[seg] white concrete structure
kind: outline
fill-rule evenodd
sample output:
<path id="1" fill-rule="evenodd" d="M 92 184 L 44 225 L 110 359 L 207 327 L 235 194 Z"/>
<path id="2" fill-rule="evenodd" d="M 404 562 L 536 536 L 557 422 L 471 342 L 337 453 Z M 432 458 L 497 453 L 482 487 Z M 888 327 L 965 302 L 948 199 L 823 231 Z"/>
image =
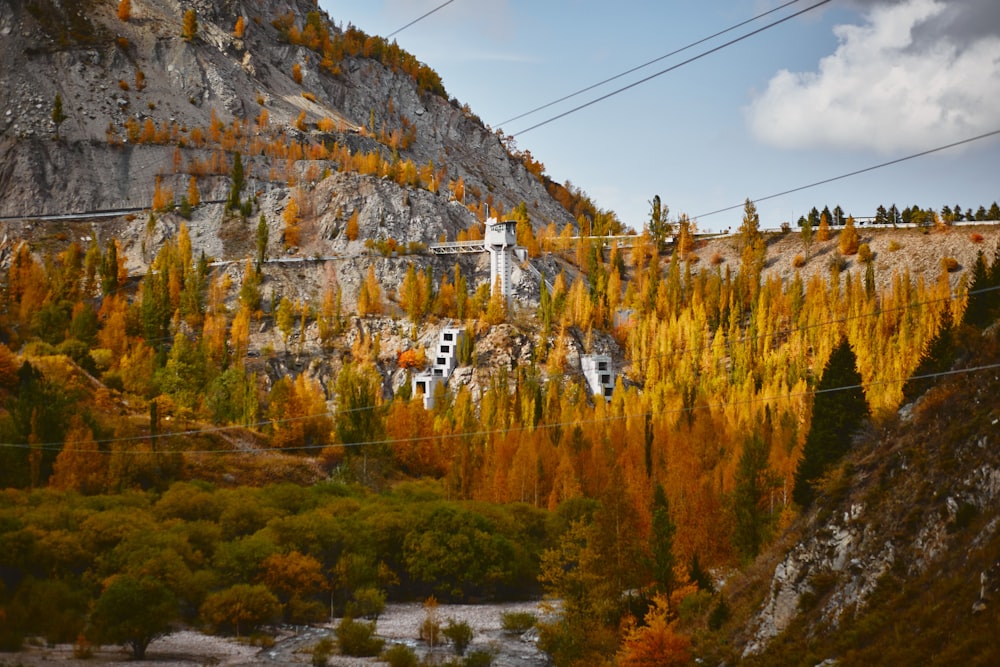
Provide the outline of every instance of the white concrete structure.
<path id="1" fill-rule="evenodd" d="M 464 332 L 461 328 L 447 327 L 441 331 L 436 349 L 433 356 L 433 362 L 430 370 L 415 375 L 412 379 L 412 388 L 414 395 L 422 394 L 425 409 L 432 409 L 434 405 L 434 396 L 437 386 L 446 382 L 458 364 L 457 359 L 458 348 L 464 337 Z"/>
<path id="2" fill-rule="evenodd" d="M 581 355 L 581 367 L 588 384 L 593 395 L 600 395 L 607 399 L 611 398 L 615 384 L 615 377 L 612 367 L 611 357 L 607 355 Z"/>
<path id="3" fill-rule="evenodd" d="M 516 244 L 516 221 L 498 221 L 494 218 L 487 220 L 484 243 L 485 247 L 489 252 L 491 260 L 491 289 L 496 289 L 498 284 L 502 296 L 509 300 L 512 293 L 511 276 L 514 260 L 514 252 Z"/>

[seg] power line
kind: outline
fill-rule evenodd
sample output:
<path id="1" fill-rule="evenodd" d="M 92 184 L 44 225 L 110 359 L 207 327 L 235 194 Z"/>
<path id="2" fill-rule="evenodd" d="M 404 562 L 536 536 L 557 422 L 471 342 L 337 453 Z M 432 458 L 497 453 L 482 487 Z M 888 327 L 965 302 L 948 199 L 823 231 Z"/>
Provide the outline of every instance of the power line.
<path id="1" fill-rule="evenodd" d="M 406 438 L 387 439 L 347 443 L 337 443 L 325 445 L 307 445 L 255 451 L 215 450 L 136 450 L 113 452 L 97 449 L 75 449 L 75 453 L 126 454 L 144 455 L 151 454 L 222 454 L 227 455 L 252 454 L 267 454 L 312 451 L 329 447 L 362 447 L 383 445 L 412 444 L 423 442 L 448 440 L 458 438 L 484 437 L 497 434 L 508 434 L 534 430 L 553 429 L 576 426 L 600 424 L 615 421 L 669 415 L 679 415 L 700 410 L 726 408 L 736 406 L 749 406 L 794 398 L 800 398 L 881 385 L 905 383 L 912 380 L 934 379 L 1000 369 L 1000 362 L 967 368 L 924 374 L 907 378 L 803 391 L 776 396 L 751 398 L 729 402 L 722 401 L 653 412 L 649 411 L 608 416 L 586 420 L 578 420 L 532 425 L 526 424 L 505 428 L 498 428 Z M 22 449 L 53 449 L 44 445 L 15 443 L 1 443 L 0 447 Z M 154 437 L 162 439 L 184 435 L 184 433 L 172 434 L 159 434 Z M 140 441 L 152 440 L 154 435 L 134 439 Z"/>
<path id="2" fill-rule="evenodd" d="M 663 55 L 596 83 L 503 121 L 498 126 L 510 123 L 540 111 L 623 77 L 651 65 L 692 48 L 748 24 L 800 1 L 801 0 L 792 0 L 777 7 L 759 14 L 737 24 L 691 43 Z"/>
<path id="3" fill-rule="evenodd" d="M 381 409 L 384 405 L 321 412 L 302 416 L 271 420 L 263 420 L 248 424 L 208 427 L 158 434 L 154 437 L 161 439 L 192 436 L 229 431 L 237 431 L 272 425 L 289 423 L 324 417 L 332 417 Z M 749 338 L 741 337 L 740 342 L 844 323 L 856 319 L 877 316 L 887 312 L 917 308 L 948 299 L 939 298 L 926 301 L 902 305 L 894 308 L 835 319 Z M 505 429 L 495 429 L 486 431 L 445 434 L 413 438 L 332 445 L 345 447 L 396 443 L 459 437 L 468 437 L 521 430 L 529 427 L 525 426 Z M 715 407 L 723 407 L 745 403 L 766 402 L 788 397 L 803 396 L 855 388 L 852 386 L 822 390 L 813 390 L 776 397 L 749 399 L 732 403 L 719 403 L 694 406 L 667 412 L 684 412 Z M 869 387 L 937 377 L 963 372 L 990 369 L 1000 365 L 989 366 L 917 376 L 905 379 L 873 381 L 863 385 Z M 0 443 L 0 448 L 28 449 L 32 448 L 50 451 L 58 451 L 64 447 L 65 442 L 29 443 Z M 113 444 L 125 442 L 142 442 L 152 440 L 154 435 L 145 435 L 89 440 L 92 444 Z M 304 451 L 323 448 L 331 445 L 317 445 L 313 446 L 289 447 L 269 451 Z M 260 452 L 231 452 L 215 450 L 183 450 L 183 453 L 219 453 L 223 454 L 254 453 Z M 676 349 L 670 352 L 647 357 L 644 361 L 683 354 L 686 350 Z M 531 428 L 550 428 L 590 422 L 540 424 Z M 1000 290 L 1000 285 L 971 291 L 970 295 Z M 114 453 L 98 449 L 77 451 L 95 453 Z M 569 372 L 551 375 L 550 379 L 570 376 Z M 644 360 L 632 360 L 631 365 Z"/>
<path id="4" fill-rule="evenodd" d="M 392 37 L 443 8 L 455 1 L 453 0 L 448 0 L 441 4 L 396 30 L 386 36 L 387 39 Z"/>
<path id="5" fill-rule="evenodd" d="M 1000 128 L 977 136 L 965 139 L 871 166 L 780 192 L 762 197 L 751 199 L 754 203 L 768 200 L 840 180 L 924 156 L 1000 134 Z M 723 208 L 693 217 L 694 220 L 743 207 L 746 203 L 742 203 Z"/>
<path id="6" fill-rule="evenodd" d="M 571 109 L 555 116 L 512 134 L 509 136 L 519 136 L 560 119 L 602 101 L 647 82 L 664 74 L 670 72 L 767 30 L 829 3 L 832 0 L 822 0 L 812 5 L 722 44 L 658 72 Z"/>

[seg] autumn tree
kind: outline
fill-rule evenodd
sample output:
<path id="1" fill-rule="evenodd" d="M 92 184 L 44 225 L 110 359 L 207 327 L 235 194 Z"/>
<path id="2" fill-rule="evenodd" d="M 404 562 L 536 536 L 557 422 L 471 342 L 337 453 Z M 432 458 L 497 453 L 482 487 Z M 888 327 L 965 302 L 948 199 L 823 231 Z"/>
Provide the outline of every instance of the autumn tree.
<path id="1" fill-rule="evenodd" d="M 191 8 L 184 13 L 182 27 L 182 36 L 186 41 L 190 41 L 196 36 L 198 27 L 197 17 L 195 9 Z"/>
<path id="2" fill-rule="evenodd" d="M 383 308 L 381 292 L 381 288 L 375 275 L 374 266 L 369 264 L 366 276 L 361 285 L 358 296 L 357 307 L 358 315 L 362 317 L 381 314 Z"/>
<path id="3" fill-rule="evenodd" d="M 822 242 L 829 241 L 831 234 L 830 223 L 827 215 L 821 214 L 819 225 L 815 236 L 817 241 Z"/>
<path id="4" fill-rule="evenodd" d="M 129 20 L 131 11 L 131 0 L 119 0 L 117 11 L 118 18 L 125 23 Z"/>
<path id="5" fill-rule="evenodd" d="M 293 194 L 283 212 L 282 217 L 285 224 L 283 234 L 284 244 L 286 248 L 298 247 L 300 240 L 300 221 L 299 206 L 296 198 Z"/>
<path id="6" fill-rule="evenodd" d="M 241 39 L 244 37 L 246 26 L 246 24 L 243 16 L 242 15 L 237 18 L 234 28 L 233 34 L 237 39 Z"/>
<path id="7" fill-rule="evenodd" d="M 231 631 L 239 638 L 242 633 L 251 632 L 262 625 L 275 621 L 281 613 L 281 602 L 264 584 L 249 584 L 243 583 L 207 596 L 200 609 L 200 615 L 203 620 L 216 630 Z"/>
<path id="8" fill-rule="evenodd" d="M 831 354 L 816 390 L 810 427 L 803 449 L 802 458 L 796 471 L 793 498 L 803 508 L 810 506 L 816 495 L 815 484 L 829 468 L 840 460 L 850 447 L 852 436 L 869 412 L 862 386 L 862 380 L 857 370 L 857 359 L 847 339 L 843 337 Z"/>
<path id="9" fill-rule="evenodd" d="M 858 251 L 860 241 L 853 216 L 848 216 L 845 226 L 840 232 L 838 240 L 838 250 L 843 255 L 855 255 Z"/>
<path id="10" fill-rule="evenodd" d="M 668 600 L 663 595 L 655 597 L 653 605 L 646 614 L 643 624 L 628 629 L 622 648 L 618 651 L 616 664 L 622 667 L 682 667 L 691 663 L 690 639 L 675 630 L 676 621 L 671 621 Z"/>
<path id="11" fill-rule="evenodd" d="M 357 240 L 359 232 L 358 213 L 356 209 L 348 219 L 345 229 L 345 233 L 346 237 L 349 241 L 353 241 Z"/>
<path id="12" fill-rule="evenodd" d="M 303 79 L 301 65 L 297 62 L 293 64 L 291 71 L 291 75 L 293 79 L 297 84 L 301 84 Z"/>

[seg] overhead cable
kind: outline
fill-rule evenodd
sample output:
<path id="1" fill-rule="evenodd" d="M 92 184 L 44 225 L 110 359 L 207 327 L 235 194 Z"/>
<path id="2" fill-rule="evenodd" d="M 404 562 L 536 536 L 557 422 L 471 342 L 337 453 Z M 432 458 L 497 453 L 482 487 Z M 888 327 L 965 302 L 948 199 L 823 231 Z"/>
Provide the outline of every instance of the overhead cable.
<path id="1" fill-rule="evenodd" d="M 732 26 L 667 53 L 654 59 L 569 94 L 508 119 L 501 122 L 498 127 L 525 117 L 577 96 L 630 74 L 670 57 L 678 54 L 748 24 L 800 1 L 801 0 L 792 0 L 770 10 L 763 12 Z"/>
<path id="2" fill-rule="evenodd" d="M 962 145 L 988 138 L 1000 134 L 1000 128 L 977 136 L 958 141 L 864 168 L 777 193 L 749 200 L 754 203 L 769 200 L 850 177 L 879 169 Z M 696 220 L 739 208 L 745 206 L 745 202 L 695 216 L 690 219 Z"/>
<path id="3" fill-rule="evenodd" d="M 448 0 L 441 4 L 396 30 L 386 36 L 386 39 L 390 38 L 401 32 L 438 11 L 455 1 L 453 0 Z"/>
<path id="4" fill-rule="evenodd" d="M 576 107 L 512 134 L 509 136 L 519 136 L 572 114 L 651 80 L 744 40 L 790 20 L 831 2 L 831 0 L 822 0 L 812 5 L 722 44 L 644 78 L 608 93 Z"/>

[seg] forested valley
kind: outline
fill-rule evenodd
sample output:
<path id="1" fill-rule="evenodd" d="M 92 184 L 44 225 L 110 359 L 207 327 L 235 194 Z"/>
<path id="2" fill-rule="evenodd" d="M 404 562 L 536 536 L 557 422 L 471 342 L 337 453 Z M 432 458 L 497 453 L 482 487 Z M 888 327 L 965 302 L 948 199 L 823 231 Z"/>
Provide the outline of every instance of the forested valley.
<path id="1" fill-rule="evenodd" d="M 870 220 L 818 205 L 796 222 L 762 224 L 750 199 L 733 234 L 706 234 L 654 197 L 641 230 L 632 230 L 569 182 L 554 182 L 539 161 L 446 94 L 438 74 L 388 40 L 334 24 L 308 2 L 208 3 L 200 15 L 160 2 L 95 2 L 73 15 L 49 0 L 16 5 L 26 28 L 3 42 L 20 64 L 0 74 L 33 73 L 22 89 L 49 84 L 49 57 L 67 58 L 86 83 L 17 109 L 22 134 L 3 134 L 3 205 L 25 207 L 2 219 L 0 291 L 0 636 L 1 664 L 32 647 L 68 643 L 82 660 L 102 645 L 123 645 L 139 660 L 156 639 L 183 627 L 266 646 L 283 628 L 336 623 L 340 652 L 378 655 L 377 618 L 391 602 L 472 603 L 546 598 L 558 612 L 537 623 L 537 642 L 557 666 L 782 663 L 839 656 L 847 664 L 869 664 L 883 649 L 901 665 L 927 657 L 911 629 L 931 625 L 918 590 L 958 599 L 975 566 L 985 582 L 1000 582 L 982 554 L 995 544 L 995 476 L 986 424 L 995 425 L 1000 269 L 998 205 L 880 206 Z M 782 594 L 771 573 L 791 570 L 781 559 L 838 519 L 896 507 L 900 488 L 939 514 L 934 533 L 909 507 L 885 532 L 884 544 L 918 535 L 920 563 L 857 558 L 837 567 L 876 572 L 879 583 L 840 615 L 840 574 L 805 574 L 783 625 L 752 630 L 758 610 Z M 520 251 L 510 300 L 475 258 L 433 254 L 433 245 L 481 243 L 492 220 L 512 222 Z M 430 408 L 412 380 L 434 366 L 433 340 L 445 329 L 461 331 L 456 376 L 437 385 Z M 998 649 L 953 633 L 941 663 L 988 664 Z M 614 387 L 596 394 L 584 379 L 582 355 L 607 355 Z M 923 566 L 957 541 L 970 560 L 942 573 Z M 117 98 L 109 110 L 86 98 L 109 81 Z M 211 83 L 199 89 L 174 71 L 178 61 Z M 998 612 L 988 605 L 969 624 L 985 628 Z M 83 205 L 106 217 L 61 219 Z M 452 664 L 489 664 L 490 655 L 455 657 Z M 948 479 L 978 490 L 939 494 Z M 401 647 L 390 664 L 417 664 Z M 313 653 L 314 664 L 327 664 L 328 646 Z"/>

